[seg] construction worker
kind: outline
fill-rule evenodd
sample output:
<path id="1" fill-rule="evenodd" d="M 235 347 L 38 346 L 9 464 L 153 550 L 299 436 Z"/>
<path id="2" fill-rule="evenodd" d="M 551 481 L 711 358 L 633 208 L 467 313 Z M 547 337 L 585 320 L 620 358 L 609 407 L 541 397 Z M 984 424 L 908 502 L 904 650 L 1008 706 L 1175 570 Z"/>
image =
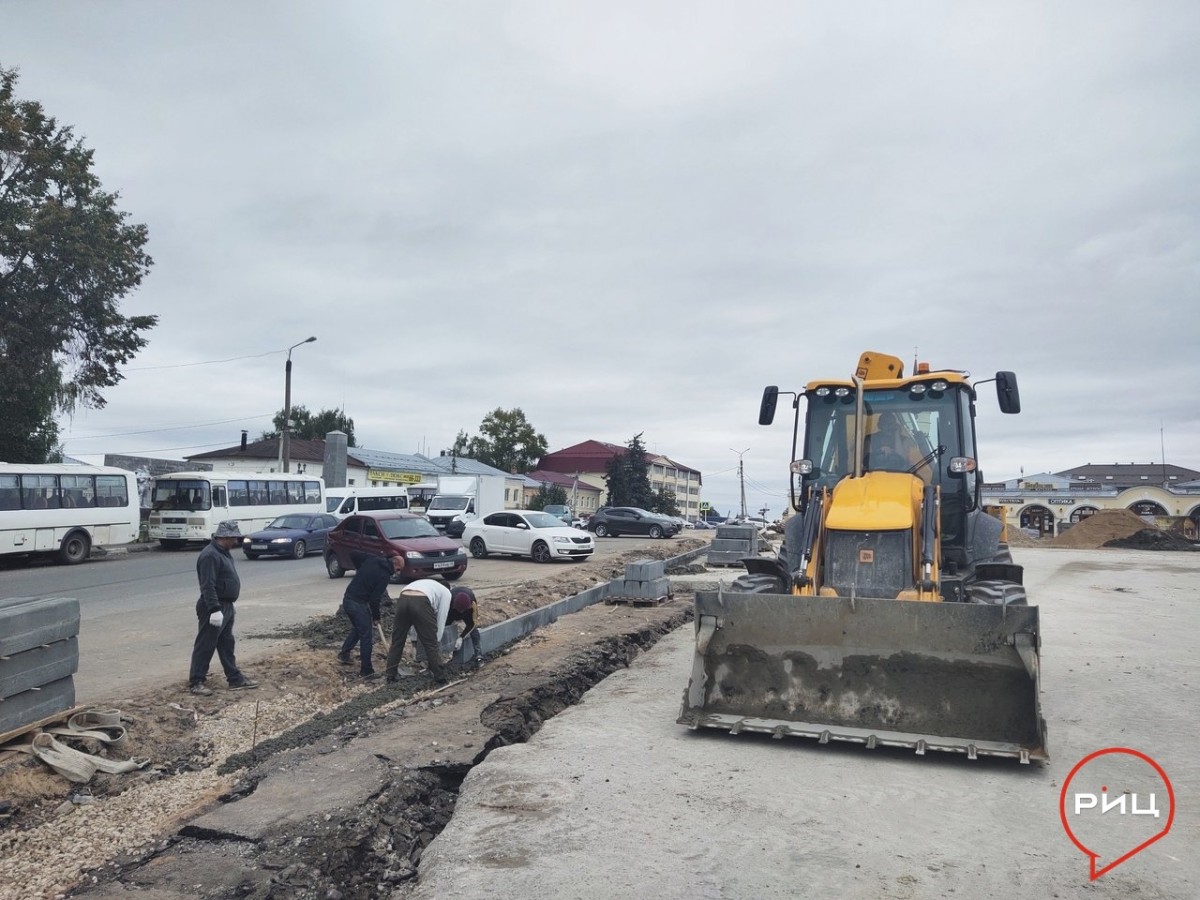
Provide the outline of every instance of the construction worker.
<path id="1" fill-rule="evenodd" d="M 454 646 L 455 651 L 461 650 L 465 638 L 469 637 L 472 643 L 474 652 L 472 665 L 479 666 L 482 662 L 481 635 L 476 623 L 477 609 L 476 597 L 470 587 L 458 586 L 451 591 L 451 606 L 446 623 L 461 622 L 462 626 Z"/>
<path id="2" fill-rule="evenodd" d="M 356 551 L 350 555 L 355 568 L 355 574 L 344 594 L 342 607 L 351 624 L 351 629 L 338 654 L 338 661 L 344 665 L 352 665 L 351 651 L 357 643 L 360 653 L 360 673 L 364 679 L 376 678 L 372 662 L 374 628 L 380 624 L 380 608 L 382 600 L 387 597 L 387 587 L 393 574 L 404 566 L 404 558 L 399 555 L 387 558 Z"/>
<path id="3" fill-rule="evenodd" d="M 908 429 L 894 412 L 880 413 L 875 431 L 866 437 L 864 457 L 868 470 L 905 472 L 920 461 L 922 457 L 917 444 Z"/>
<path id="4" fill-rule="evenodd" d="M 398 681 L 398 668 L 409 629 L 415 627 L 418 639 L 426 655 L 434 683 L 440 685 L 448 683 L 444 665 L 440 655 L 439 643 L 449 614 L 451 603 L 451 592 L 442 582 L 430 579 L 421 579 L 405 585 L 397 599 L 391 646 L 389 651 L 385 670 L 388 684 Z"/>

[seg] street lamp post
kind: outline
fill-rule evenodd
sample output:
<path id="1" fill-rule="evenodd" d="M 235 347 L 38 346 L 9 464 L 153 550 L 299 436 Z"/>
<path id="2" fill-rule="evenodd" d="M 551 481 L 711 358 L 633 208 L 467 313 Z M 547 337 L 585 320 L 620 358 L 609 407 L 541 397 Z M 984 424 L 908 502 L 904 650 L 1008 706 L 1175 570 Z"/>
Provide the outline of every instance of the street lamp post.
<path id="1" fill-rule="evenodd" d="M 292 367 L 291 352 L 297 347 L 317 340 L 316 336 L 312 336 L 290 347 L 287 351 L 287 359 L 285 367 L 285 398 L 284 417 L 280 447 L 281 468 L 284 473 L 289 471 L 291 392 L 291 377 Z"/>
<path id="2" fill-rule="evenodd" d="M 736 453 L 739 458 L 738 473 L 738 477 L 740 488 L 740 504 L 741 518 L 744 520 L 747 516 L 746 500 L 745 495 L 744 480 L 743 457 L 745 453 L 749 452 L 750 448 L 744 450 L 739 452 L 730 448 L 732 452 Z"/>

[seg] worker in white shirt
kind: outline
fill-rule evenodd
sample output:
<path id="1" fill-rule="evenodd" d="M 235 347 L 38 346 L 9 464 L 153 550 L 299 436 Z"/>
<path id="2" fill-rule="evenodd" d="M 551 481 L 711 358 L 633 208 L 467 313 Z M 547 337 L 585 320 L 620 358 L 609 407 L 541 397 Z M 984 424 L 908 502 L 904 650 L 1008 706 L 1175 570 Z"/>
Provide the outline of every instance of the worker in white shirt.
<path id="1" fill-rule="evenodd" d="M 385 670 L 387 683 L 395 683 L 398 679 L 397 672 L 409 629 L 415 628 L 419 642 L 424 650 L 435 684 L 441 685 L 449 683 L 438 646 L 451 608 L 451 592 L 442 582 L 430 579 L 421 579 L 405 585 L 396 600 L 392 639 Z"/>

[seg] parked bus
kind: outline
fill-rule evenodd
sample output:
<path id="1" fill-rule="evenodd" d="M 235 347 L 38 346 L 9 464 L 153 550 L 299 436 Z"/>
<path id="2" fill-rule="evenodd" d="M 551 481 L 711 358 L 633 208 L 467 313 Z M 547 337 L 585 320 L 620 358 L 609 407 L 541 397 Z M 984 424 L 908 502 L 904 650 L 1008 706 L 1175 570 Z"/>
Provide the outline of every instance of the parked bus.
<path id="1" fill-rule="evenodd" d="M 0 555 L 54 555 L 63 564 L 77 564 L 87 559 L 93 546 L 126 544 L 137 540 L 140 524 L 140 513 L 136 477 L 133 472 L 113 467 L 61 464 L 29 465 L 0 463 Z"/>
<path id="2" fill-rule="evenodd" d="M 236 520 L 243 535 L 260 530 L 279 515 L 308 512 L 315 514 L 325 512 L 325 488 L 321 478 L 300 474 L 199 471 L 172 473 L 157 477 L 153 481 L 148 528 L 149 537 L 160 542 L 164 548 L 178 548 L 190 541 L 208 541 L 220 521 Z"/>

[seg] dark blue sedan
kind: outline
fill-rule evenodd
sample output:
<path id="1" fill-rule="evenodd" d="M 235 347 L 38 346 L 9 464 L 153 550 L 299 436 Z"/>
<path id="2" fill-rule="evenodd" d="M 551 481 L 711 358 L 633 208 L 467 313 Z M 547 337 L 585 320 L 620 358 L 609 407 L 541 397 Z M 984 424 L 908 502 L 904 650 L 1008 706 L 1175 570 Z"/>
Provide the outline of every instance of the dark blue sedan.
<path id="1" fill-rule="evenodd" d="M 326 514 L 300 514 L 294 513 L 281 516 L 272 521 L 265 529 L 253 533 L 243 538 L 242 548 L 246 557 L 252 560 L 264 555 L 287 556 L 301 560 L 308 552 L 321 552 L 325 549 L 327 533 L 339 522 L 334 516 Z"/>

